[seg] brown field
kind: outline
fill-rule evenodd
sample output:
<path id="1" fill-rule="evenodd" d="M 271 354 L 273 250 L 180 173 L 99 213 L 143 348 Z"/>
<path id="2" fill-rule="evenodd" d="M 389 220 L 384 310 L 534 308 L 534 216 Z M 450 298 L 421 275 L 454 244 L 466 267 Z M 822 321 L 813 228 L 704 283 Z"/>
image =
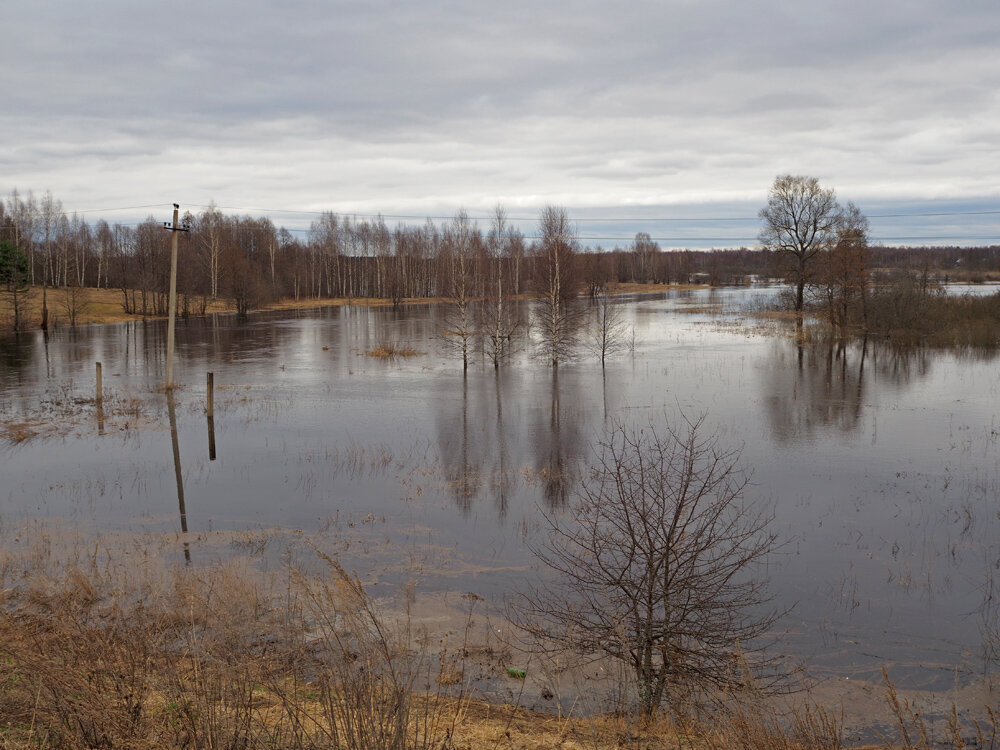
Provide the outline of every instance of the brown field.
<path id="1" fill-rule="evenodd" d="M 76 325 L 101 324 L 143 319 L 142 314 L 127 314 L 123 311 L 122 291 L 115 289 L 81 288 L 72 289 L 51 287 L 46 292 L 50 328 L 69 325 L 70 317 L 69 306 L 76 304 Z M 24 296 L 27 300 L 26 312 L 27 320 L 26 329 L 30 330 L 39 328 L 41 320 L 43 292 L 41 287 L 35 286 Z M 11 315 L 11 303 L 8 295 L 0 295 L 0 320 L 9 319 Z M 232 312 L 234 308 L 226 302 L 219 300 L 208 303 L 207 312 Z M 78 296 L 74 304 L 71 295 L 74 291 Z M 144 316 L 150 318 L 157 316 Z"/>
<path id="2" fill-rule="evenodd" d="M 69 325 L 71 305 L 76 307 L 76 325 L 113 323 L 134 320 L 152 319 L 163 316 L 128 314 L 123 311 L 122 292 L 117 289 L 84 288 L 75 290 L 78 299 L 73 303 L 70 289 L 51 287 L 46 292 L 50 328 Z M 267 304 L 263 310 L 284 310 L 353 305 L 383 307 L 393 305 L 392 300 L 383 298 L 286 298 Z M 669 290 L 701 288 L 696 285 L 639 284 L 613 284 L 609 290 L 615 294 L 664 292 Z M 27 330 L 37 329 L 41 325 L 42 288 L 35 286 L 25 295 L 26 303 Z M 229 300 L 219 299 L 207 302 L 206 313 L 234 313 L 236 308 Z M 7 295 L 0 295 L 0 324 L 10 325 L 11 303 Z M 407 298 L 401 301 L 403 305 L 440 303 L 448 301 L 445 297 L 429 298 Z M 199 300 L 192 300 L 191 309 L 199 306 Z M 523 299 L 529 295 L 519 295 Z"/>

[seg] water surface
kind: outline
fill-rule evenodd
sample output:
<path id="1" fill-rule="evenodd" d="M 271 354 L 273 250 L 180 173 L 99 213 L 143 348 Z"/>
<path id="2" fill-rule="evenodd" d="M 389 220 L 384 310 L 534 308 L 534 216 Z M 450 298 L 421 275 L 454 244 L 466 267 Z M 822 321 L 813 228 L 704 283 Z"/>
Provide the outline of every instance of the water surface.
<path id="1" fill-rule="evenodd" d="M 276 555 L 283 535 L 299 529 L 331 538 L 354 567 L 386 586 L 414 579 L 426 591 L 473 591 L 493 602 L 539 572 L 526 545 L 539 530 L 540 512 L 556 512 L 569 500 L 607 425 L 702 416 L 727 445 L 742 446 L 744 463 L 753 470 L 752 498 L 772 505 L 782 546 L 767 566 L 776 607 L 785 609 L 781 648 L 805 662 L 813 676 L 872 678 L 888 663 L 903 686 L 945 690 L 989 672 L 998 641 L 993 586 L 1000 565 L 998 367 L 992 356 L 921 351 L 899 354 L 875 345 L 801 345 L 784 330 L 766 330 L 740 312 L 748 299 L 773 289 L 680 292 L 627 300 L 628 347 L 602 367 L 587 353 L 554 371 L 523 350 L 497 371 L 481 356 L 467 372 L 440 347 L 440 307 L 373 308 L 353 307 L 181 321 L 178 326 L 176 421 L 185 515 L 182 529 L 166 397 L 155 389 L 164 377 L 163 321 L 65 329 L 0 343 L 0 420 L 33 424 L 36 438 L 0 443 L 0 519 L 7 530 L 40 520 L 89 532 L 177 536 L 177 557 L 207 563 L 221 554 L 211 535 L 249 531 Z M 99 429 L 93 398 L 95 361 L 103 362 L 106 416 Z M 417 350 L 418 356 L 380 360 L 365 353 L 384 343 Z M 216 408 L 211 436 L 205 414 L 205 376 L 214 372 Z M 722 316 L 704 311 L 721 304 Z"/>

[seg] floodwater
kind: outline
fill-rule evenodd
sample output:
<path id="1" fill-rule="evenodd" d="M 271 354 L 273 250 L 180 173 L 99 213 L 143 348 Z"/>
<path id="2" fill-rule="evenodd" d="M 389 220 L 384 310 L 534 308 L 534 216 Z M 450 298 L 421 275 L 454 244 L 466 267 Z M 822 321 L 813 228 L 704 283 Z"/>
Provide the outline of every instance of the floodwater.
<path id="1" fill-rule="evenodd" d="M 902 355 L 871 344 L 798 346 L 794 337 L 740 314 L 747 301 L 773 288 L 684 292 L 627 299 L 627 346 L 603 368 L 591 354 L 552 370 L 523 350 L 497 371 L 479 356 L 467 372 L 440 347 L 440 307 L 347 307 L 256 315 L 243 322 L 229 316 L 179 321 L 173 441 L 163 392 L 165 323 L 159 321 L 67 329 L 0 343 L 0 421 L 28 425 L 20 440 L 0 438 L 0 521 L 7 530 L 32 523 L 65 524 L 85 533 L 136 533 L 177 539 L 176 554 L 197 564 L 251 549 L 273 557 L 299 531 L 328 538 L 359 573 L 385 587 L 412 581 L 423 591 L 472 591 L 492 602 L 538 574 L 527 543 L 540 529 L 540 512 L 556 512 L 568 500 L 609 423 L 641 424 L 701 415 L 727 446 L 742 446 L 742 461 L 754 474 L 749 496 L 774 508 L 773 528 L 783 542 L 767 569 L 776 608 L 791 610 L 781 621 L 779 648 L 804 663 L 812 676 L 876 680 L 884 663 L 902 687 L 945 691 L 983 677 L 1000 651 L 997 580 L 1000 569 L 1000 403 L 996 359 L 973 353 L 915 351 Z M 96 361 L 102 362 L 105 398 L 100 426 L 93 397 Z M 414 356 L 379 359 L 365 354 L 381 344 L 414 349 Z M 216 384 L 214 421 L 205 419 L 206 373 Z M 211 540 L 227 534 L 230 544 L 222 549 Z"/>

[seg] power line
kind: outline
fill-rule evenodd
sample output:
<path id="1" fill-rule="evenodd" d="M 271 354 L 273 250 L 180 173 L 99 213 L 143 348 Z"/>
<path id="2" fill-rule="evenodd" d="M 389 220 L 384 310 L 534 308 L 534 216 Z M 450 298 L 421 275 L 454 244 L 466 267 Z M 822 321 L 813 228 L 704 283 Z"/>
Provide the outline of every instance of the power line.
<path id="1" fill-rule="evenodd" d="M 454 219 L 454 215 L 391 214 L 385 213 L 336 212 L 331 209 L 323 210 L 314 210 L 221 206 L 209 204 L 190 204 L 199 208 L 215 208 L 234 211 L 259 212 L 273 214 L 283 214 L 320 215 L 331 213 L 336 215 L 366 218 L 398 219 L 423 221 L 428 219 L 443 221 Z M 759 222 L 761 217 L 755 215 L 740 217 L 701 217 L 697 216 L 683 217 L 650 217 L 638 216 L 616 217 L 579 217 L 571 220 L 578 223 L 671 222 Z M 867 214 L 867 218 L 914 218 L 927 217 L 1000 215 L 1000 209 L 994 210 L 925 212 L 878 214 Z M 537 221 L 538 216 L 506 216 L 507 221 Z M 483 216 L 468 216 L 472 220 L 492 220 L 492 214 Z"/>
<path id="2" fill-rule="evenodd" d="M 454 219 L 454 215 L 394 214 L 381 213 L 337 212 L 331 209 L 317 210 L 253 207 L 221 206 L 213 204 L 187 204 L 197 208 L 214 208 L 231 211 L 258 212 L 268 214 L 295 214 L 315 216 L 331 213 L 342 216 L 423 221 L 427 220 L 446 221 Z M 578 217 L 571 220 L 577 223 L 617 223 L 636 222 L 649 223 L 672 222 L 756 222 L 760 220 L 759 216 L 648 216 L 633 216 L 601 217 Z M 934 218 L 954 216 L 987 216 L 1000 215 L 1000 209 L 992 210 L 949 211 L 898 213 L 872 214 L 865 215 L 870 219 L 897 218 Z M 171 207 L 171 203 L 156 203 L 150 204 L 84 209 L 60 212 L 55 215 L 68 216 L 78 214 L 105 213 L 132 210 Z M 506 216 L 507 221 L 537 221 L 538 216 Z M 492 215 L 468 216 L 476 221 L 493 219 Z"/>
<path id="3" fill-rule="evenodd" d="M 63 212 L 62 215 L 93 213 L 111 212 L 116 211 L 134 210 L 150 208 L 161 208 L 173 205 L 169 203 L 158 203 L 156 204 L 148 204 L 144 205 L 120 207 L 87 209 L 70 212 Z"/>

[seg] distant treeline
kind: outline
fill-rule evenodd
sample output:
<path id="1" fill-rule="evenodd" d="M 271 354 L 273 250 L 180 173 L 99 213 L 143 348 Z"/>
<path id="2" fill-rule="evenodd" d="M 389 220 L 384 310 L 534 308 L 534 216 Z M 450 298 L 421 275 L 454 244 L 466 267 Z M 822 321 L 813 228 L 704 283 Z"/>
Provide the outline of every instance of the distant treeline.
<path id="1" fill-rule="evenodd" d="M 178 289 L 187 310 L 219 297 L 230 299 L 244 313 L 279 298 L 384 298 L 399 302 L 406 298 L 454 297 L 457 274 L 467 294 L 487 299 L 498 290 L 507 295 L 546 291 L 546 235 L 530 242 L 507 221 L 504 209 L 498 208 L 484 230 L 462 212 L 448 222 L 389 226 L 382 218 L 370 220 L 327 212 L 316 218 L 307 234 L 297 235 L 263 217 L 228 215 L 212 207 L 182 217 L 191 230 L 180 237 Z M 171 233 L 162 228 L 165 216 L 151 217 L 137 226 L 88 221 L 76 213 L 70 214 L 48 192 L 42 197 L 14 192 L 0 203 L 0 241 L 10 242 L 27 260 L 30 285 L 103 287 L 121 290 L 123 308 L 129 313 L 160 314 L 166 313 Z M 706 283 L 716 285 L 747 283 L 754 278 L 781 276 L 782 270 L 777 253 L 754 248 L 664 251 L 645 232 L 624 246 L 584 251 L 571 232 L 559 234 L 563 264 L 560 294 L 596 293 L 610 283 Z M 1000 246 L 973 248 L 944 247 L 926 248 L 870 247 L 870 267 L 969 279 L 1000 273 Z"/>

